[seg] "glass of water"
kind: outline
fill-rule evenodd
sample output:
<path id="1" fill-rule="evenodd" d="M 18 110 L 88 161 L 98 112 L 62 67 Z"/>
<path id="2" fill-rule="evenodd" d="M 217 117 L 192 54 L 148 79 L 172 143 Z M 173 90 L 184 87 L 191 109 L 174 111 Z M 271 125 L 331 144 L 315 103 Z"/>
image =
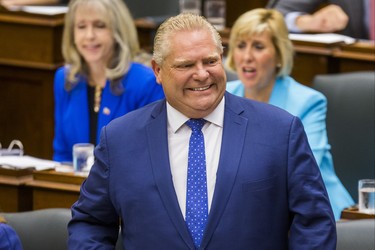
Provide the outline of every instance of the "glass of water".
<path id="1" fill-rule="evenodd" d="M 226 22 L 226 1 L 224 0 L 206 0 L 205 3 L 204 10 L 204 14 L 208 21 L 218 30 L 222 30 L 225 28 Z"/>
<path id="2" fill-rule="evenodd" d="M 180 12 L 181 13 L 191 13 L 200 15 L 201 13 L 201 0 L 179 0 Z"/>
<path id="3" fill-rule="evenodd" d="M 77 173 L 85 173 L 87 174 L 90 170 L 94 162 L 94 155 L 93 153 L 94 149 L 94 145 L 89 143 L 78 143 L 73 145 L 73 164 L 74 172 Z"/>
<path id="4" fill-rule="evenodd" d="M 358 186 L 359 194 L 359 201 L 358 205 L 359 211 L 360 212 L 368 214 L 375 214 L 375 179 L 361 179 L 363 180 L 359 180 Z"/>

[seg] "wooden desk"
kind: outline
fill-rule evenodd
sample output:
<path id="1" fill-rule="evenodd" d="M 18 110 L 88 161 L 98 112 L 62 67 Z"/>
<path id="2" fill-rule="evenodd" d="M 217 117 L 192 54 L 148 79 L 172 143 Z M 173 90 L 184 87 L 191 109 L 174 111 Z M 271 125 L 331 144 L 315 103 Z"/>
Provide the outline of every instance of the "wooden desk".
<path id="1" fill-rule="evenodd" d="M 0 212 L 14 212 L 27 211 L 32 209 L 32 194 L 30 189 L 26 187 L 26 183 L 32 180 L 32 174 L 33 170 L 31 169 L 18 170 L 6 169 L 0 167 Z"/>
<path id="2" fill-rule="evenodd" d="M 52 159 L 52 146 L 54 121 L 53 114 L 53 82 L 55 70 L 64 63 L 61 53 L 61 46 L 64 15 L 42 15 L 19 12 L 10 12 L 0 8 L 0 112 L 1 116 L 0 123 L 0 136 L 2 145 L 8 145 L 14 139 L 22 140 L 26 154 L 47 159 Z"/>
<path id="3" fill-rule="evenodd" d="M 345 209 L 344 209 L 341 214 L 341 218 L 340 219 L 345 220 L 349 220 L 366 219 L 375 219 L 375 214 L 369 214 L 361 213 L 359 212 L 357 207 L 353 207 Z"/>
<path id="4" fill-rule="evenodd" d="M 69 173 L 57 172 L 53 170 L 46 171 L 35 171 L 33 174 L 33 180 L 26 183 L 26 186 L 30 187 L 32 191 L 33 200 L 32 205 L 32 209 L 34 210 L 46 208 L 70 208 L 73 204 L 78 199 L 80 191 L 80 187 L 85 178 L 84 176 L 80 176 Z"/>
<path id="5" fill-rule="evenodd" d="M 354 44 L 348 45 L 344 45 L 340 46 L 340 49 L 333 51 L 333 57 L 338 60 L 339 64 L 337 70 L 340 72 L 363 71 L 369 70 L 370 71 L 375 71 L 375 43 L 367 42 L 359 42 Z"/>
<path id="6" fill-rule="evenodd" d="M 367 71 L 365 70 L 374 71 L 375 69 L 375 44 L 370 42 L 359 42 L 350 45 L 344 44 L 328 44 L 308 42 L 293 41 L 295 51 L 294 66 L 291 75 L 298 81 L 306 85 L 311 85 L 314 78 L 317 74 L 332 74 L 357 71 Z"/>

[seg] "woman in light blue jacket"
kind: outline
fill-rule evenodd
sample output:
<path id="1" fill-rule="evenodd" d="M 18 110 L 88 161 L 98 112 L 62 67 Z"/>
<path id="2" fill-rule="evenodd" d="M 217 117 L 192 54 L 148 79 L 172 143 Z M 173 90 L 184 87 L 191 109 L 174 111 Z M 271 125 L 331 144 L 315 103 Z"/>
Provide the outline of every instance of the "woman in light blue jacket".
<path id="1" fill-rule="evenodd" d="M 313 153 L 321 171 L 336 219 L 339 219 L 343 209 L 355 204 L 352 198 L 336 175 L 334 168 L 327 137 L 326 124 L 327 100 L 322 94 L 297 82 L 289 76 L 293 63 L 293 46 L 288 37 L 288 31 L 281 13 L 271 9 L 254 9 L 243 14 L 237 19 L 232 28 L 230 36 L 228 56 L 226 62 L 226 66 L 237 73 L 239 80 L 228 82 L 227 91 L 236 95 L 268 103 L 282 108 L 300 118 L 304 126 Z"/>

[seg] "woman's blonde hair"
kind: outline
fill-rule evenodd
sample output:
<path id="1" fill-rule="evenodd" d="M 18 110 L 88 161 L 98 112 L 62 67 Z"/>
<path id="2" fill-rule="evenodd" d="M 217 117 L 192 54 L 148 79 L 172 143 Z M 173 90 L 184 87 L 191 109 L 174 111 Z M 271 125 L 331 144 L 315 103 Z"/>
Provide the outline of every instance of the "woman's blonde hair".
<path id="1" fill-rule="evenodd" d="M 0 214 L 0 223 L 6 223 L 6 219 L 2 216 Z"/>
<path id="2" fill-rule="evenodd" d="M 278 68 L 277 76 L 282 76 L 289 75 L 292 69 L 294 52 L 292 43 L 288 37 L 289 33 L 285 23 L 283 15 L 279 11 L 272 9 L 257 8 L 242 14 L 235 22 L 231 30 L 229 41 L 229 49 L 226 62 L 227 68 L 236 72 L 233 56 L 233 52 L 238 41 L 249 36 L 258 35 L 266 31 L 270 33 L 272 41 L 277 53 L 281 65 Z"/>
<path id="3" fill-rule="evenodd" d="M 223 53 L 223 48 L 221 38 L 219 34 L 215 28 L 203 17 L 195 14 L 187 13 L 183 13 L 176 16 L 170 18 L 163 22 L 158 29 L 154 39 L 154 44 L 153 59 L 157 64 L 161 66 L 165 58 L 169 55 L 171 46 L 170 45 L 170 38 L 175 34 L 181 31 L 202 30 L 206 30 L 210 32 L 212 36 L 213 41 L 216 43 L 218 52 L 221 54 Z M 188 37 L 185 39 L 189 39 Z"/>
<path id="4" fill-rule="evenodd" d="M 111 84 L 118 84 L 119 80 L 126 74 L 129 69 L 131 62 L 140 50 L 136 27 L 128 9 L 122 0 L 71 0 L 68 6 L 68 11 L 65 18 L 62 46 L 62 52 L 66 63 L 69 69 L 67 77 L 67 81 L 65 86 L 67 90 L 72 89 L 78 80 L 78 74 L 88 78 L 88 67 L 85 61 L 78 51 L 74 41 L 74 24 L 77 7 L 82 6 L 86 6 L 95 7 L 104 14 L 103 19 L 111 30 L 113 34 L 115 42 L 115 49 L 112 57 L 106 69 L 106 77 L 111 80 Z"/>

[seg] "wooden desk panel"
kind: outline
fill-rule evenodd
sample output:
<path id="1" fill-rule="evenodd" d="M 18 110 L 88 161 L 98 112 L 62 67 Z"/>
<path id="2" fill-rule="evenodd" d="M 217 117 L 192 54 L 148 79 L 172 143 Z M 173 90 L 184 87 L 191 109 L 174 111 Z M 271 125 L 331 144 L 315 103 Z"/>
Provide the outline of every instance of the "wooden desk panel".
<path id="1" fill-rule="evenodd" d="M 53 101 L 53 82 L 54 72 L 48 70 L 32 69 L 14 66 L 8 66 L 0 65 L 0 113 L 2 117 L 0 124 L 1 143 L 6 146 L 14 139 L 20 140 L 24 146 L 25 154 L 32 155 L 36 157 L 48 159 L 52 159 L 52 147 L 54 120 L 53 115 L 54 106 Z"/>
<path id="2" fill-rule="evenodd" d="M 33 173 L 33 180 L 27 183 L 26 185 L 31 188 L 32 192 L 33 199 L 32 210 L 47 208 L 70 208 L 73 204 L 79 198 L 80 187 L 82 183 L 85 179 L 85 177 L 76 175 L 72 173 L 63 173 L 50 170 L 51 171 L 37 171 Z"/>
<path id="3" fill-rule="evenodd" d="M 54 15 L 41 15 L 22 12 L 13 12 L 0 9 L 0 38 L 0 45 L 2 49 L 0 51 L 0 64 L 24 66 L 35 68 L 54 69 L 55 64 L 60 64 L 63 60 L 61 52 L 61 44 L 64 19 L 64 14 Z"/>
<path id="4" fill-rule="evenodd" d="M 332 73 L 337 72 L 337 64 L 332 58 L 332 52 L 333 48 L 329 46 L 322 44 L 317 44 L 305 42 L 294 41 L 293 43 L 295 52 L 294 59 L 294 63 L 291 74 L 297 81 L 303 84 L 307 85 L 311 85 L 313 79 L 315 75 L 320 74 L 328 74 Z"/>
<path id="5" fill-rule="evenodd" d="M 348 208 L 347 208 L 343 210 L 341 214 L 341 218 L 340 219 L 345 220 L 349 220 L 366 219 L 375 219 L 375 214 L 368 214 L 362 213 L 358 211 L 358 207 L 356 206 Z"/>
<path id="6" fill-rule="evenodd" d="M 338 71 L 341 72 L 364 71 L 375 71 L 375 42 L 361 42 L 355 44 L 343 46 L 340 47 L 340 50 L 336 50 L 333 52 L 333 56 L 338 62 Z"/>
<path id="7" fill-rule="evenodd" d="M 242 14 L 252 9 L 265 7 L 267 4 L 268 0 L 234 0 L 236 1 L 230 0 L 226 0 L 226 26 L 228 27 L 232 27 L 237 18 Z"/>
<path id="8" fill-rule="evenodd" d="M 14 139 L 22 140 L 26 153 L 40 158 L 52 159 L 53 123 L 53 80 L 56 69 L 63 64 L 61 52 L 61 44 L 64 15 L 40 15 L 21 12 L 11 12 L 1 9 L 0 14 L 0 111 L 2 118 L 0 122 L 0 137 L 2 145 L 7 145 Z"/>
<path id="9" fill-rule="evenodd" d="M 12 170 L 8 169 L 0 168 L 0 211 L 5 212 L 13 212 L 28 211 L 32 209 L 32 194 L 30 189 L 26 187 L 26 183 L 32 179 L 32 169 L 24 170 Z"/>

